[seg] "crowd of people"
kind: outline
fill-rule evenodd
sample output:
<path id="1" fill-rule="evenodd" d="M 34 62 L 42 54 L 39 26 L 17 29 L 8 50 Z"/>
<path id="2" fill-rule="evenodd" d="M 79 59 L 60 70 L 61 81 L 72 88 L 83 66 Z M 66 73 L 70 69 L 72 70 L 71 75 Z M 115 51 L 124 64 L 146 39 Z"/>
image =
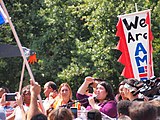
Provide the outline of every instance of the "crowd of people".
<path id="1" fill-rule="evenodd" d="M 141 86 L 137 79 L 126 79 L 122 81 L 119 85 L 119 93 L 115 95 L 112 87 L 109 83 L 102 79 L 96 79 L 92 77 L 86 77 L 83 82 L 81 86 L 79 86 L 76 96 L 77 100 L 73 100 L 72 90 L 69 83 L 63 83 L 58 87 L 55 82 L 51 81 L 47 82 L 43 87 L 44 91 L 43 92 L 45 96 L 45 100 L 43 100 L 41 105 L 39 98 L 37 99 L 42 91 L 41 85 L 34 81 L 30 79 L 30 85 L 23 87 L 21 93 L 16 92 L 15 100 L 6 100 L 7 93 L 10 91 L 7 88 L 3 87 L 0 88 L 0 120 L 105 120 L 105 118 L 109 120 L 151 120 L 160 120 L 160 99 L 156 99 L 150 100 L 145 96 L 137 91 Z M 81 109 L 85 110 L 85 117 L 80 117 Z M 72 108 L 76 108 L 75 111 L 72 111 Z"/>

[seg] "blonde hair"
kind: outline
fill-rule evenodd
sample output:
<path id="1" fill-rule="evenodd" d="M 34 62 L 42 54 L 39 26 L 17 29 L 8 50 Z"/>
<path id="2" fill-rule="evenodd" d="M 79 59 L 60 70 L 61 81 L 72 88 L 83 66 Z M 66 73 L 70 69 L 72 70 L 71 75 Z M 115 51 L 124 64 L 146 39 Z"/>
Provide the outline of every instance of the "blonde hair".
<path id="1" fill-rule="evenodd" d="M 71 101 L 72 99 L 72 91 L 70 85 L 67 83 L 62 83 L 59 88 L 58 91 L 59 94 L 60 92 L 62 88 L 62 87 L 66 86 L 69 90 L 69 95 L 70 93 L 69 97 Z M 61 99 L 61 96 L 60 97 Z"/>
<path id="2" fill-rule="evenodd" d="M 59 107 L 60 105 L 61 107 L 61 101 L 62 103 L 63 99 L 60 93 L 60 92 L 62 88 L 62 87 L 66 86 L 69 90 L 69 100 L 72 100 L 72 92 L 71 88 L 68 83 L 62 83 L 59 88 L 58 91 L 58 95 L 55 99 L 55 102 L 53 104 L 53 108 L 55 109 Z"/>

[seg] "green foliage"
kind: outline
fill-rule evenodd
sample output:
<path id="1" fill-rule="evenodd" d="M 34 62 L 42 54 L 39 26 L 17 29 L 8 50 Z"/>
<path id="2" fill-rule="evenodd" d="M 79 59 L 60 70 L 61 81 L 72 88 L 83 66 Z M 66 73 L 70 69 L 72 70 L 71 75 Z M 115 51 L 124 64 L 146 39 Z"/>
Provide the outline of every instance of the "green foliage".
<path id="1" fill-rule="evenodd" d="M 146 1 L 136 0 L 132 1 L 128 0 L 127 1 L 121 0 L 72 0 L 41 0 L 37 1 L 27 0 L 6 0 L 5 3 L 9 13 L 12 19 L 11 19 L 15 27 L 22 45 L 36 51 L 39 62 L 31 66 L 35 79 L 43 86 L 45 82 L 52 80 L 59 85 L 63 82 L 68 82 L 75 93 L 83 81 L 86 76 L 93 76 L 98 78 L 102 78 L 111 83 L 114 87 L 115 90 L 122 79 L 124 78 L 120 76 L 124 66 L 117 62 L 118 59 L 121 53 L 115 49 L 119 39 L 115 36 L 116 32 L 116 25 L 118 21 L 118 15 L 135 12 L 135 3 L 137 3 L 139 10 L 151 9 L 152 13 L 152 30 L 155 38 L 153 42 L 154 53 L 153 55 L 154 61 L 155 75 L 159 77 L 159 64 L 158 57 L 159 59 L 160 27 L 160 2 L 157 0 L 152 1 L 144 0 Z M 0 74 L 1 78 L 0 83 L 14 90 L 18 90 L 20 76 L 21 74 L 22 60 L 19 58 L 13 58 L 9 59 L 0 59 Z M 8 24 L 0 27 L 0 36 L 2 42 L 16 45 L 14 37 Z M 30 78 L 27 72 L 25 72 L 25 80 L 24 84 L 28 84 Z"/>

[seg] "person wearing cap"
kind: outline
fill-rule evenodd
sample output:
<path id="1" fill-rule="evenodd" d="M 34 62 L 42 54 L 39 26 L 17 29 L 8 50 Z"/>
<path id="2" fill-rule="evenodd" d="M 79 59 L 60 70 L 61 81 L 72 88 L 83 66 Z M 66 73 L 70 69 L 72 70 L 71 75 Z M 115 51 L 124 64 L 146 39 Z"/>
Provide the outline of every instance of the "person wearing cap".
<path id="1" fill-rule="evenodd" d="M 56 84 L 52 81 L 47 82 L 44 86 L 44 93 L 46 98 L 43 102 L 43 105 L 46 112 L 47 112 L 47 110 L 51 107 L 54 102 L 54 98 L 57 96 L 58 92 L 58 90 L 56 89 L 58 89 Z"/>
<path id="2" fill-rule="evenodd" d="M 144 101 L 144 98 L 139 98 L 139 90 L 142 86 L 142 84 L 139 80 L 133 78 L 127 79 L 125 84 L 124 85 L 124 90 L 123 88 L 124 96 L 130 100 L 131 101 Z"/>

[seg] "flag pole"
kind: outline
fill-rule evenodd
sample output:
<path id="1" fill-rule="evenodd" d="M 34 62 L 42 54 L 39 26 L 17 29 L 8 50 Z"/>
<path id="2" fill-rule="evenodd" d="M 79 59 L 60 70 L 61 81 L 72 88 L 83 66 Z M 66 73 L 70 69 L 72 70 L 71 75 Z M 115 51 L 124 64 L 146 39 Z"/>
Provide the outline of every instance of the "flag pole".
<path id="1" fill-rule="evenodd" d="M 148 81 L 150 79 L 151 75 L 151 66 L 150 62 L 151 64 L 152 55 L 150 47 L 150 31 L 151 27 L 150 29 L 151 19 L 150 19 L 149 19 L 148 30 L 148 37 L 147 35 L 148 41 L 148 53 L 147 57 L 148 55 L 147 60 L 147 73 Z M 151 14 L 149 10 L 149 15 L 148 13 L 149 16 L 148 17 L 150 18 L 150 14 Z"/>
<path id="2" fill-rule="evenodd" d="M 135 2 L 135 7 L 137 13 L 138 11 L 137 2 L 136 4 Z"/>
<path id="3" fill-rule="evenodd" d="M 0 0 L 0 2 L 4 11 L 6 15 L 10 26 L 16 41 L 20 51 L 22 55 L 24 61 L 27 69 L 29 73 L 30 77 L 33 81 L 34 83 L 35 81 L 35 80 L 30 67 L 28 62 L 25 56 L 24 52 L 22 48 L 22 46 L 19 39 L 15 29 L 11 20 L 10 19 L 8 12 L 3 1 L 4 0 Z M 45 113 L 44 106 L 43 108 L 42 100 L 40 95 L 38 95 L 38 98 L 40 102 L 40 105 L 42 106 L 42 110 L 44 114 Z"/>
<path id="4" fill-rule="evenodd" d="M 19 93 L 21 93 L 22 86 L 24 74 L 25 66 L 25 62 L 23 60 L 23 64 L 22 69 L 20 82 L 19 87 Z"/>

